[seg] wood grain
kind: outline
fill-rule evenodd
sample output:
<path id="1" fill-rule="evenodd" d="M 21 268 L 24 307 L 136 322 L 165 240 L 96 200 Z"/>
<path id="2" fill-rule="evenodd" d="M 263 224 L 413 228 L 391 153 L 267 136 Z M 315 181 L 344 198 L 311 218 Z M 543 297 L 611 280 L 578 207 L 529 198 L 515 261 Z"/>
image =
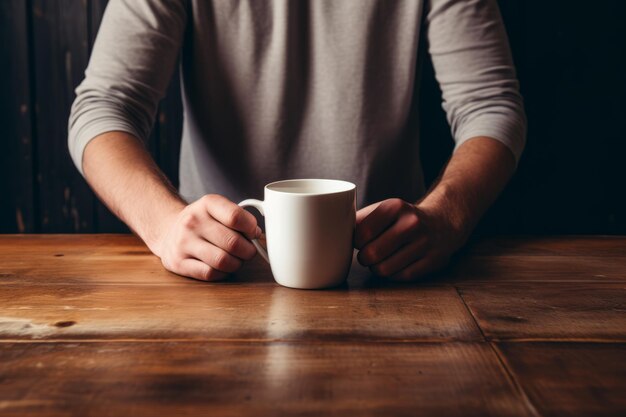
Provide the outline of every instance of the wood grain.
<path id="1" fill-rule="evenodd" d="M 462 251 L 469 256 L 499 256 L 504 255 L 508 257 L 517 256 L 561 256 L 574 257 L 578 256 L 595 257 L 626 257 L 626 236 L 498 236 L 472 242 Z"/>
<path id="2" fill-rule="evenodd" d="M 387 344 L 365 345 L 349 343 L 337 344 L 304 344 L 296 343 L 244 344 L 172 342 L 168 343 L 43 343 L 0 344 L 0 360 L 3 379 L 12 384 L 0 384 L 0 411 L 27 417 L 78 413 L 83 416 L 116 415 L 150 416 L 163 415 L 273 416 L 277 415 L 398 416 L 433 415 L 458 416 L 530 416 L 525 403 L 508 380 L 491 348 L 486 344 Z"/>
<path id="3" fill-rule="evenodd" d="M 461 252 L 439 278 L 441 282 L 467 284 L 465 283 L 512 281 L 517 282 L 569 282 L 573 281 L 590 282 L 626 282 L 626 238 L 622 236 L 585 237 L 581 236 L 550 236 L 546 237 L 496 237 L 473 242 Z"/>
<path id="4" fill-rule="evenodd" d="M 181 278 L 167 272 L 139 239 L 132 235 L 44 235 L 36 236 L 2 235 L 0 239 L 0 264 L 4 271 L 0 271 L 0 283 L 30 282 L 69 283 L 83 282 L 88 283 L 179 283 Z M 626 256 L 616 256 L 621 251 L 626 254 L 626 238 L 577 238 L 572 241 L 571 250 L 566 239 L 526 238 L 526 244 L 519 238 L 512 238 L 513 243 L 500 239 L 485 239 L 464 252 L 454 264 L 440 275 L 427 281 L 428 284 L 450 284 L 467 285 L 479 283 L 510 282 L 626 282 Z M 271 271 L 259 258 L 245 266 L 239 276 L 259 282 L 272 282 Z M 384 280 L 376 280 L 354 263 L 349 282 L 354 286 L 363 285 L 385 285 Z M 579 252 L 584 245 L 583 240 L 591 248 L 589 256 L 582 256 Z M 492 248 L 510 248 L 510 252 L 503 249 L 493 249 L 493 254 L 487 256 Z M 546 253 L 542 255 L 541 248 L 546 248 Z"/>
<path id="5" fill-rule="evenodd" d="M 626 344 L 586 343 L 500 343 L 498 348 L 512 372 L 542 416 L 608 416 L 626 416 Z"/>
<path id="6" fill-rule="evenodd" d="M 0 142 L 0 232 L 20 233 L 36 231 L 35 181 L 33 162 L 33 131 L 32 127 L 33 109 L 31 98 L 30 71 L 31 59 L 29 55 L 30 47 L 28 25 L 28 3 L 22 0 L 5 0 L 0 2 L 0 123 L 2 129 L 2 138 Z"/>
<path id="7" fill-rule="evenodd" d="M 150 284 L 179 283 L 187 280 L 166 271 L 162 266 L 159 259 L 150 253 L 146 246 L 134 235 L 38 235 L 34 236 L 10 235 L 0 236 L 0 283 L 65 284 L 146 283 Z"/>
<path id="8" fill-rule="evenodd" d="M 0 414 L 17 415 L 312 415 L 516 415 L 549 416 L 624 415 L 626 376 L 623 358 L 626 352 L 626 282 L 621 281 L 620 239 L 586 238 L 591 251 L 583 253 L 583 240 L 536 239 L 484 240 L 461 255 L 467 271 L 483 266 L 482 275 L 459 277 L 449 273 L 417 284 L 399 285 L 372 276 L 365 268 L 354 268 L 345 286 L 323 291 L 298 291 L 275 285 L 269 268 L 260 258 L 252 261 L 225 283 L 203 283 L 167 273 L 139 239 L 130 235 L 75 235 L 0 236 L 0 382 Z M 593 280 L 571 273 L 582 264 L 603 267 L 617 259 L 615 277 Z M 499 274 L 513 262 L 527 271 L 523 274 Z M 499 268 L 484 268 L 485 259 Z"/>
<path id="9" fill-rule="evenodd" d="M 464 286 L 460 287 L 460 293 L 486 336 L 492 339 L 561 339 L 622 341 L 626 340 L 626 284 L 543 283 L 539 284 L 503 284 L 492 284 Z"/>
<path id="10" fill-rule="evenodd" d="M 401 288 L 350 290 L 346 288 L 327 291 L 296 291 L 276 285 L 206 283 L 190 281 L 188 285 L 134 286 L 90 286 L 86 285 L 46 286 L 3 285 L 0 294 L 0 339 L 230 339 L 323 341 L 344 340 L 378 341 L 383 340 L 434 340 L 438 341 L 455 340 L 473 341 L 482 340 L 480 333 L 455 290 L 450 287 L 427 287 L 408 292 Z"/>
<path id="11" fill-rule="evenodd" d="M 35 89 L 35 104 L 38 110 L 35 120 L 35 128 L 38 133 L 37 154 L 39 203 L 41 220 L 41 231 L 49 233 L 70 232 L 81 232 L 93 230 L 93 214 L 94 196 L 72 162 L 67 147 L 67 130 L 70 108 L 75 96 L 74 90 L 83 78 L 88 59 L 88 17 L 86 1 L 62 0 L 55 1 L 41 0 L 32 0 Z"/>
<path id="12" fill-rule="evenodd" d="M 184 285 L 194 281 L 166 271 L 159 261 L 135 235 L 76 235 L 56 234 L 54 235 L 0 235 L 0 284 L 70 284 L 75 285 L 81 283 L 103 285 L 107 284 Z M 270 268 L 259 256 L 245 264 L 241 270 L 229 278 L 227 282 L 249 282 L 274 284 Z M 352 287 L 370 285 L 371 273 L 355 265 L 351 272 L 350 280 Z"/>
<path id="13" fill-rule="evenodd" d="M 581 281 L 588 282 L 626 282 L 626 256 L 607 256 L 601 257 L 582 255 L 561 256 L 547 255 L 515 255 L 497 254 L 493 256 L 475 255 L 468 254 L 456 260 L 442 276 L 441 281 L 452 283 L 510 281 L 518 282 L 522 281 L 535 282 Z M 626 252 L 626 246 L 618 246 L 618 247 Z"/>

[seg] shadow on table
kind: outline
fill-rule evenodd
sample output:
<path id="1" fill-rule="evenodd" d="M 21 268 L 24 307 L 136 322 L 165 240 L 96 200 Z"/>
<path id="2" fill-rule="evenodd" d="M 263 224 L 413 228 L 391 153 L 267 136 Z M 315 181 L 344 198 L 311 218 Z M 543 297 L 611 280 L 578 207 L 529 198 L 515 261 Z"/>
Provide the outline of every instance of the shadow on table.
<path id="1" fill-rule="evenodd" d="M 326 289 L 325 291 L 340 291 L 360 289 L 379 288 L 393 288 L 429 286 L 440 284 L 442 279 L 446 277 L 447 269 L 439 273 L 434 274 L 414 282 L 400 282 L 377 276 L 367 268 L 359 264 L 354 255 L 348 279 L 341 285 L 333 288 Z M 263 259 L 257 256 L 243 266 L 241 270 L 231 276 L 224 284 L 238 285 L 245 284 L 272 284 L 277 285 L 274 280 L 270 267 Z"/>

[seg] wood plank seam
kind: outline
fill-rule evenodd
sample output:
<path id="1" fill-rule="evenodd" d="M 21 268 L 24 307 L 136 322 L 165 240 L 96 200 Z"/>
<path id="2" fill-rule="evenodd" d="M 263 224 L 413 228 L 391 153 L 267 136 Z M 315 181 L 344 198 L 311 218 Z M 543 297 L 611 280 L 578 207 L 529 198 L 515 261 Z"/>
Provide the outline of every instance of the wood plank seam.
<path id="1" fill-rule="evenodd" d="M 467 312 L 472 319 L 476 326 L 480 332 L 483 339 L 485 341 L 489 342 L 489 340 L 480 326 L 478 321 L 465 301 L 458 287 L 454 286 L 454 288 L 461 301 Z"/>
<path id="2" fill-rule="evenodd" d="M 482 336 L 489 345 L 497 359 L 501 368 L 511 383 L 522 399 L 530 413 L 536 417 L 541 417 L 541 415 L 515 376 L 501 356 L 499 351 L 494 346 L 493 342 L 488 339 L 480 326 L 478 321 L 465 301 L 459 289 L 455 285 L 455 290 L 460 298 L 465 308 L 479 330 Z"/>
<path id="3" fill-rule="evenodd" d="M 512 370 L 497 347 L 496 347 L 494 342 L 488 342 L 492 350 L 499 361 L 500 365 L 515 388 L 518 392 L 529 409 L 531 413 L 537 417 L 541 417 L 541 415 L 536 407 L 531 400 L 516 377 Z"/>

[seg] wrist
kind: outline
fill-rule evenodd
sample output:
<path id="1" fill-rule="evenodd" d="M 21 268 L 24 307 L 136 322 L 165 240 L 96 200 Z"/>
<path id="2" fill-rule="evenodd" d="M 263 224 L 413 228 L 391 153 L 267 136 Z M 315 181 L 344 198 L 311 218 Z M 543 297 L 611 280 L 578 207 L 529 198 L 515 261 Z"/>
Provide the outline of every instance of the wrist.
<path id="1" fill-rule="evenodd" d="M 460 192 L 443 181 L 434 188 L 421 200 L 415 205 L 422 211 L 445 222 L 451 230 L 453 234 L 463 242 L 467 240 L 478 220 L 478 216 L 474 213 L 470 199 L 464 192 Z"/>
<path id="2" fill-rule="evenodd" d="M 160 256 L 160 246 L 169 227 L 186 204 L 169 182 L 167 178 L 160 170 L 139 139 L 125 132 L 113 131 L 98 136 L 89 142 L 84 151 L 83 160 L 83 168 L 87 181 L 107 207 L 137 234 L 154 254 Z"/>
<path id="3" fill-rule="evenodd" d="M 168 232 L 176 220 L 181 211 L 186 207 L 186 204 L 180 201 L 171 201 L 160 210 L 152 215 L 152 218 L 146 221 L 141 229 L 137 231 L 137 232 L 147 246 L 156 256 L 161 257 L 162 247 Z"/>

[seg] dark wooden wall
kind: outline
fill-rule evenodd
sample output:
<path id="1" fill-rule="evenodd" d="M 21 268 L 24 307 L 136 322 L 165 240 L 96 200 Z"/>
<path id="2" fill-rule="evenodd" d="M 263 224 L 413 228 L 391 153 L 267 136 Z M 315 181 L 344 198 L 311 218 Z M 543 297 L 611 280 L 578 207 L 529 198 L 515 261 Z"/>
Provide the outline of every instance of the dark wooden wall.
<path id="1" fill-rule="evenodd" d="M 75 89 L 82 79 L 107 0 L 1 0 L 0 5 L 0 25 L 2 48 L 0 79 L 2 126 L 8 126 L 2 145 L 0 232 L 115 232 L 128 230 L 96 198 L 71 162 L 67 147 L 67 123 Z M 178 149 L 181 127 L 181 109 L 179 84 L 172 81 L 168 97 L 161 104 L 149 144 L 151 153 L 168 176 L 176 181 L 178 165 Z"/>
<path id="2" fill-rule="evenodd" d="M 516 177 L 479 227 L 481 234 L 515 233 L 520 234 L 585 233 L 626 234 L 626 170 L 625 163 L 626 138 L 624 123 L 626 119 L 626 2 L 619 0 L 577 1 L 499 0 L 509 34 L 529 117 L 528 145 Z M 106 0 L 1 0 L 0 5 L 0 119 L 2 128 L 0 154 L 0 232 L 110 232 L 127 230 L 94 196 L 71 162 L 66 146 L 67 122 L 75 88 L 82 79 Z M 453 144 L 440 105 L 440 92 L 434 80 L 431 65 L 426 63 L 421 94 L 423 155 L 427 179 L 433 180 L 448 156 Z M 180 92 L 176 73 L 167 98 L 161 104 L 149 147 L 156 160 L 169 177 L 176 183 L 181 122 Z"/>

